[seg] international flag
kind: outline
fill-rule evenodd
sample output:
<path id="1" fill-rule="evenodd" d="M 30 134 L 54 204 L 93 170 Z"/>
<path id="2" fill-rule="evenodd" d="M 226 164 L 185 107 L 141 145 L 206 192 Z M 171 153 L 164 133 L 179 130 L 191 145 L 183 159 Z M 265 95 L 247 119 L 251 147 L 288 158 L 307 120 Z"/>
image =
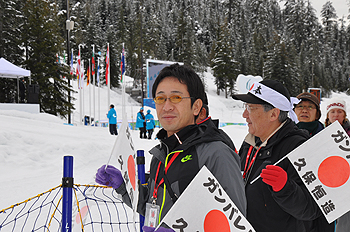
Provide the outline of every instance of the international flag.
<path id="1" fill-rule="evenodd" d="M 93 46 L 92 57 L 92 69 L 91 72 L 93 76 L 95 73 L 95 63 L 94 52 L 94 48 Z"/>
<path id="2" fill-rule="evenodd" d="M 99 74 L 99 68 L 100 70 L 99 63 L 99 58 L 97 61 L 97 84 L 98 86 L 100 81 Z"/>
<path id="3" fill-rule="evenodd" d="M 124 49 L 124 45 L 123 43 L 123 48 L 121 58 L 121 82 L 123 82 L 123 79 L 125 71 L 125 62 Z"/>
<path id="4" fill-rule="evenodd" d="M 82 60 L 81 65 L 80 69 L 81 67 L 80 74 L 80 84 L 79 85 L 80 89 L 83 89 L 84 83 L 84 71 L 85 73 L 83 61 Z"/>
<path id="5" fill-rule="evenodd" d="M 90 63 L 89 61 L 89 66 L 87 72 L 87 87 L 90 83 L 90 77 L 91 73 L 90 68 Z"/>
<path id="6" fill-rule="evenodd" d="M 106 61 L 106 73 L 105 71 L 106 75 L 106 85 L 108 85 L 108 81 L 109 67 L 109 61 L 110 63 L 109 58 L 109 43 L 107 46 Z"/>
<path id="7" fill-rule="evenodd" d="M 81 86 L 82 77 L 81 72 L 81 59 L 80 50 L 80 46 L 79 48 L 77 62 L 77 67 L 76 71 L 77 69 L 76 73 L 78 80 L 78 87 L 80 90 Z"/>

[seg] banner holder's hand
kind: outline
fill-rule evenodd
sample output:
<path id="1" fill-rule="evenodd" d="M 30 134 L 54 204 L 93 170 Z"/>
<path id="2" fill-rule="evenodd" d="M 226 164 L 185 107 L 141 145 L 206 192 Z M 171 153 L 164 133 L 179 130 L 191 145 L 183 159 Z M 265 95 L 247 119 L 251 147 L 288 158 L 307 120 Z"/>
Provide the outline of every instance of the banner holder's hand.
<path id="1" fill-rule="evenodd" d="M 285 156 L 278 161 L 274 164 L 273 165 L 275 166 L 285 159 L 285 157 L 286 159 L 288 155 Z M 261 177 L 259 173 L 259 176 L 255 178 L 255 179 L 250 182 L 250 184 L 253 184 L 255 182 Z"/>

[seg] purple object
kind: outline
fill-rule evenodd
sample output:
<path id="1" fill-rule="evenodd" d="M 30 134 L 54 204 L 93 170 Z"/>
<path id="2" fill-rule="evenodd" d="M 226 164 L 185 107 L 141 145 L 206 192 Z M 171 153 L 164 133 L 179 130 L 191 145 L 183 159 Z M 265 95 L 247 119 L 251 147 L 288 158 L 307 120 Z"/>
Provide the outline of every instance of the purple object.
<path id="1" fill-rule="evenodd" d="M 107 169 L 105 164 L 103 166 L 99 168 L 96 174 L 96 176 L 95 181 L 99 184 L 112 187 L 115 189 L 119 188 L 122 183 L 124 182 L 121 172 L 116 168 L 110 165 L 107 166 Z"/>
<path id="2" fill-rule="evenodd" d="M 144 232 L 175 232 L 174 230 L 162 227 L 159 227 L 158 230 L 154 230 L 156 229 L 153 227 L 151 227 L 143 226 L 142 229 Z"/>

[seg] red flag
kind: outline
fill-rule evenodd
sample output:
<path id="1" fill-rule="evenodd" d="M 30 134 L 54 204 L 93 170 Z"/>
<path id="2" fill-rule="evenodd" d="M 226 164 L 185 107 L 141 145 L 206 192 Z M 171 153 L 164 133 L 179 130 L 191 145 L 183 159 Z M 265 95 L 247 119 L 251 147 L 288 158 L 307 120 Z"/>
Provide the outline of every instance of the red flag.
<path id="1" fill-rule="evenodd" d="M 108 85 L 108 81 L 109 67 L 109 43 L 107 46 L 106 61 L 106 85 Z"/>
<path id="2" fill-rule="evenodd" d="M 80 48 L 79 46 L 78 57 L 77 61 L 78 65 L 77 63 L 76 73 L 78 80 L 78 88 L 81 89 L 82 74 L 81 71 L 81 61 L 80 52 Z"/>
<path id="3" fill-rule="evenodd" d="M 87 72 L 87 87 L 89 85 L 90 81 L 90 62 L 89 65 Z"/>
<path id="4" fill-rule="evenodd" d="M 94 54 L 94 50 L 93 48 L 92 57 L 92 71 L 91 72 L 93 76 L 95 73 L 95 63 Z"/>

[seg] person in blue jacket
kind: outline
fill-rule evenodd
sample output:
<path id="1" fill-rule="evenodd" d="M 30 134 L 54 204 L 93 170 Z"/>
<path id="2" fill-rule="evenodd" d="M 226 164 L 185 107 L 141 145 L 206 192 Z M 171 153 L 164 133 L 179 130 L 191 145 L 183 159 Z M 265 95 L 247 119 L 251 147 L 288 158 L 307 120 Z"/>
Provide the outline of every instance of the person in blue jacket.
<path id="1" fill-rule="evenodd" d="M 139 112 L 137 113 L 136 124 L 136 128 L 139 128 L 140 132 L 140 136 L 141 140 L 143 138 L 147 138 L 146 133 L 146 122 L 145 117 L 143 111 L 143 107 L 141 107 Z"/>
<path id="2" fill-rule="evenodd" d="M 151 139 L 155 126 L 154 118 L 152 114 L 151 115 L 151 110 L 147 110 L 147 113 L 145 117 L 146 121 L 146 129 L 148 133 L 148 139 Z"/>
<path id="3" fill-rule="evenodd" d="M 117 114 L 113 104 L 111 104 L 110 107 L 110 109 L 107 115 L 107 117 L 109 121 L 109 130 L 111 135 L 118 135 L 117 128 Z"/>

